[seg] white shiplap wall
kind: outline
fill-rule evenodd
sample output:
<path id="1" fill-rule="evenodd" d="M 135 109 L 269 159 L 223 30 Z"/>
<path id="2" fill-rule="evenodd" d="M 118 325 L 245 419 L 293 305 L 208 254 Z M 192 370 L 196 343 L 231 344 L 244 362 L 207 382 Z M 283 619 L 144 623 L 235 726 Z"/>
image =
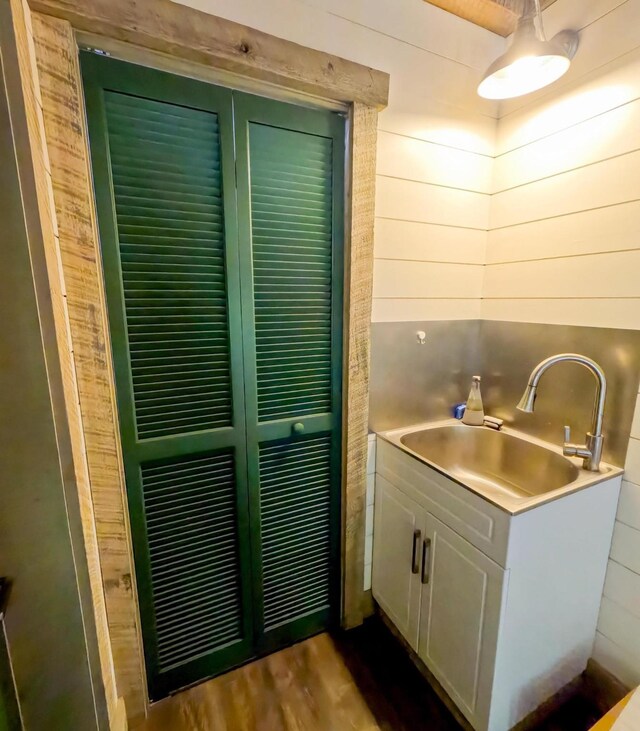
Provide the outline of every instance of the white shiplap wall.
<path id="1" fill-rule="evenodd" d="M 498 107 L 478 98 L 475 92 L 482 70 L 504 49 L 504 40 L 419 0 L 234 0 L 180 0 L 189 5 L 309 46 L 387 71 L 391 74 L 390 105 L 379 117 L 378 171 L 373 320 L 382 321 L 477 318 L 640 329 L 640 31 L 640 0 L 558 0 L 544 13 L 548 36 L 568 26 L 581 31 L 581 46 L 569 73 L 552 87 Z M 640 415 L 637 411 L 594 656 L 624 682 L 640 684 Z"/>
<path id="2" fill-rule="evenodd" d="M 379 116 L 378 166 L 373 321 L 479 318 L 488 223 L 497 105 L 478 98 L 475 90 L 484 68 L 503 50 L 506 41 L 420 0 L 271 0 L 181 0 L 185 4 L 305 45 L 383 70 L 391 74 L 390 104 Z"/>
<path id="3" fill-rule="evenodd" d="M 569 73 L 560 82 L 536 94 L 503 104 L 499 116 L 482 309 L 482 316 L 488 319 L 640 329 L 640 0 L 558 0 L 545 13 L 549 35 L 565 27 L 582 28 L 580 48 Z M 628 685 L 640 684 L 640 407 L 637 407 L 594 651 L 595 658 Z"/>

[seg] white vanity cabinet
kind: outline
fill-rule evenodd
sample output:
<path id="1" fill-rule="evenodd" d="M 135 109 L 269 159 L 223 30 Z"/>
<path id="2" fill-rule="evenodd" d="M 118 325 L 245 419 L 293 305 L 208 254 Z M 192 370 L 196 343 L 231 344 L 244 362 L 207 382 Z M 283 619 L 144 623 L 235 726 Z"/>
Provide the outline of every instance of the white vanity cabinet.
<path id="1" fill-rule="evenodd" d="M 506 571 L 379 474 L 376 483 L 373 577 L 373 593 L 380 606 L 463 712 L 468 719 L 486 716 L 494 666 L 497 630 Z"/>
<path id="2" fill-rule="evenodd" d="M 472 726 L 480 731 L 507 731 L 584 670 L 592 649 L 621 480 L 618 476 L 517 515 L 509 514 L 391 444 L 378 439 L 372 591 L 375 600 L 420 657 Z"/>

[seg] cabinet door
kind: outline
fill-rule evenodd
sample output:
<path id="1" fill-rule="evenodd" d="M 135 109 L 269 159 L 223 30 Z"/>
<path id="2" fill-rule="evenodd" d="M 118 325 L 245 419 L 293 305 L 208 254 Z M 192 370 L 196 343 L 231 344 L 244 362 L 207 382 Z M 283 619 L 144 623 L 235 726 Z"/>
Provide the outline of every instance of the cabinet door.
<path id="1" fill-rule="evenodd" d="M 420 609 L 420 554 L 424 529 L 425 511 L 381 476 L 376 474 L 376 486 L 372 593 L 379 605 L 414 649 L 418 648 L 418 621 Z"/>
<path id="2" fill-rule="evenodd" d="M 503 569 L 461 537 L 430 514 L 426 514 L 421 561 L 422 598 L 419 628 L 419 655 L 459 708 L 475 727 L 482 728 L 487 724 L 505 574 Z"/>

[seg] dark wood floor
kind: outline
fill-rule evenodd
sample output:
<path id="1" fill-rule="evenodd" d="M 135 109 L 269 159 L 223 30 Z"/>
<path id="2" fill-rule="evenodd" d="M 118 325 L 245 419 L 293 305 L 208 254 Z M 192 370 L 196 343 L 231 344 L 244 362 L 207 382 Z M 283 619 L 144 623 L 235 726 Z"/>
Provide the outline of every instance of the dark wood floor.
<path id="1" fill-rule="evenodd" d="M 322 634 L 188 690 L 154 705 L 148 719 L 138 731 L 460 731 L 460 727 L 384 626 L 376 620 L 369 620 L 362 628 L 334 635 Z M 588 731 L 598 715 L 583 698 L 570 701 L 538 731 Z"/>

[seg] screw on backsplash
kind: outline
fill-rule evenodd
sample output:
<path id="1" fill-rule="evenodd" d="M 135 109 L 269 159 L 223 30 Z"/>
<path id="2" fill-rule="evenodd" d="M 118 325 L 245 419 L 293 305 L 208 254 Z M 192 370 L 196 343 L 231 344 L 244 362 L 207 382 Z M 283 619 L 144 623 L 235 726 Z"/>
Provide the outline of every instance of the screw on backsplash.
<path id="1" fill-rule="evenodd" d="M 416 333 L 416 337 L 419 344 L 424 345 L 426 342 L 426 333 L 423 331 L 417 331 Z"/>

